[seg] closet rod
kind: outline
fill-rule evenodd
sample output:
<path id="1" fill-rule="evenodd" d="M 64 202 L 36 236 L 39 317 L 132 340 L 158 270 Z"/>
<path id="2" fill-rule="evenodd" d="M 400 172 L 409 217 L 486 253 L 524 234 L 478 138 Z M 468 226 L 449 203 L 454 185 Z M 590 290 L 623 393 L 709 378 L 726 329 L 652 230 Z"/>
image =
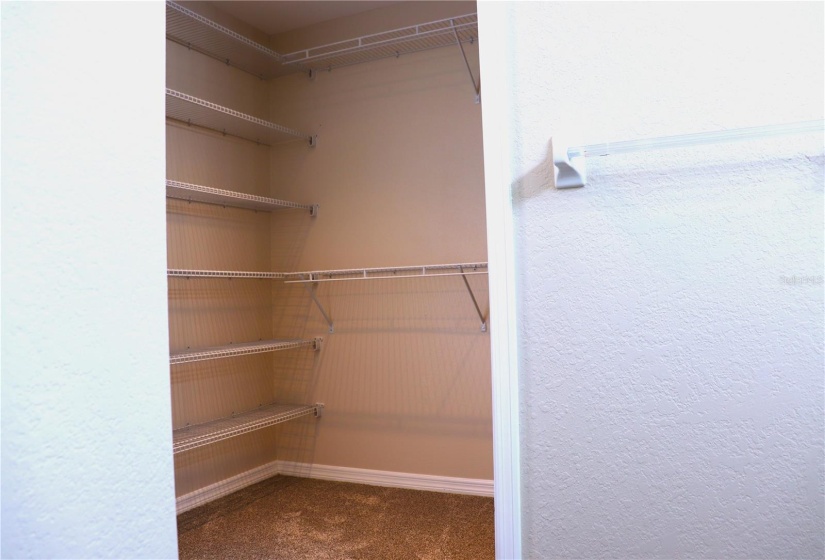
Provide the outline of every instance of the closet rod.
<path id="1" fill-rule="evenodd" d="M 825 129 L 825 120 L 816 120 L 776 125 L 772 125 L 717 131 L 670 136 L 636 140 L 613 142 L 571 147 L 567 149 L 567 158 L 604 156 L 614 154 L 681 147 L 752 140 L 777 136 L 821 132 Z"/>
<path id="2" fill-rule="evenodd" d="M 569 147 L 560 139 L 553 137 L 553 158 L 555 169 L 555 187 L 559 189 L 581 187 L 586 185 L 586 158 L 624 153 L 744 141 L 755 140 L 786 135 L 817 133 L 825 132 L 825 119 L 801 122 L 698 133 L 626 141 L 610 142 L 597 144 Z"/>

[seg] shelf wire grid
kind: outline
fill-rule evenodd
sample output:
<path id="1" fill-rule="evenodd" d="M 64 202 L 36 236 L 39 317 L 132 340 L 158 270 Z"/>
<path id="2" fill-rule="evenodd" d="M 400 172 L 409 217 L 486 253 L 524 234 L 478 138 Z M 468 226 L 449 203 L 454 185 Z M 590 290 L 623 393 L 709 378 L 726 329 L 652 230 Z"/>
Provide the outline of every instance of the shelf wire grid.
<path id="1" fill-rule="evenodd" d="M 240 278 L 263 279 L 284 279 L 286 274 L 277 272 L 234 271 L 204 270 L 182 269 L 168 269 L 167 274 L 170 277 L 203 278 Z"/>
<path id="2" fill-rule="evenodd" d="M 282 56 L 273 50 L 211 20 L 177 3 L 167 0 L 166 5 L 166 35 L 168 39 L 245 71 L 263 79 L 267 79 L 279 74 L 278 70 L 282 68 Z"/>
<path id="3" fill-rule="evenodd" d="M 283 62 L 287 65 L 296 65 L 317 70 L 336 68 L 443 47 L 457 45 L 456 36 L 461 43 L 472 43 L 478 40 L 477 14 L 474 13 L 402 28 L 328 44 L 283 55 Z"/>
<path id="4" fill-rule="evenodd" d="M 319 282 L 376 279 L 412 278 L 427 277 L 460 276 L 487 274 L 487 262 L 482 262 L 470 263 L 448 264 L 414 266 L 330 270 L 284 273 L 285 283 L 298 283 Z"/>
<path id="5" fill-rule="evenodd" d="M 170 364 L 174 365 L 199 361 L 233 357 L 237 356 L 307 347 L 315 349 L 319 342 L 311 338 L 310 340 L 269 340 L 246 343 L 242 343 L 206 348 L 198 350 L 189 350 L 178 352 L 170 353 Z"/>
<path id="6" fill-rule="evenodd" d="M 300 138 L 311 142 L 311 136 L 283 126 L 217 104 L 191 95 L 166 88 L 166 116 L 184 123 L 192 124 L 259 143 L 268 145 Z"/>
<path id="7" fill-rule="evenodd" d="M 270 404 L 254 410 L 224 418 L 186 427 L 173 431 L 173 453 L 175 454 L 210 444 L 308 415 L 317 415 L 318 405 L 298 405 Z"/>
<path id="8" fill-rule="evenodd" d="M 282 208 L 304 209 L 314 213 L 316 206 L 238 192 L 171 180 L 166 180 L 166 196 L 169 198 L 250 209 L 266 211 L 270 211 Z"/>

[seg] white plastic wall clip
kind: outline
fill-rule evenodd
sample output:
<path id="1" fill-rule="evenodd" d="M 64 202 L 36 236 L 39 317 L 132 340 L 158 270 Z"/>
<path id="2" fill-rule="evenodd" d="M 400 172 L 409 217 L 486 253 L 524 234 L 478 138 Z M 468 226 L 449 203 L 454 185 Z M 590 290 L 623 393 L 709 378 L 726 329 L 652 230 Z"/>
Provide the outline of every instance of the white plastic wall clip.
<path id="1" fill-rule="evenodd" d="M 568 144 L 561 140 L 553 138 L 551 144 L 552 153 L 553 155 L 555 186 L 558 189 L 572 188 L 585 186 L 586 182 L 586 163 L 584 157 L 579 157 L 572 160 L 568 157 Z"/>

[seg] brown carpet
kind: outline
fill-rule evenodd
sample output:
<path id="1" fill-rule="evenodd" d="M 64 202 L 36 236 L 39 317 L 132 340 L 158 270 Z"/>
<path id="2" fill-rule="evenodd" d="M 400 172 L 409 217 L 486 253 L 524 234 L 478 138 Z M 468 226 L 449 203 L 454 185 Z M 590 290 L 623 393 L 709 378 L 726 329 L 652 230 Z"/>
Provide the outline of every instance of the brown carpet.
<path id="1" fill-rule="evenodd" d="M 494 557 L 494 515 L 492 498 L 398 489 L 282 476 L 277 476 L 178 516 L 180 559 L 382 559 L 419 559 L 423 560 L 456 559 L 481 560 Z"/>

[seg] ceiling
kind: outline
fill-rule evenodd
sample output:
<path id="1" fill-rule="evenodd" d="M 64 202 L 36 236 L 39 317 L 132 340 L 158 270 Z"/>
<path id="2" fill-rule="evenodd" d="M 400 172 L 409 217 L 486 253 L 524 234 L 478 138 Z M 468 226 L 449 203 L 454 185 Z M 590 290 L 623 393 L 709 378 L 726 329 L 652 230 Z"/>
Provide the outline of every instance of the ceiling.
<path id="1" fill-rule="evenodd" d="M 251 1 L 228 0 L 211 1 L 215 7 L 260 30 L 269 35 L 273 35 L 299 28 L 384 7 L 397 3 L 398 0 L 305 0 L 301 1 L 289 0 Z"/>

